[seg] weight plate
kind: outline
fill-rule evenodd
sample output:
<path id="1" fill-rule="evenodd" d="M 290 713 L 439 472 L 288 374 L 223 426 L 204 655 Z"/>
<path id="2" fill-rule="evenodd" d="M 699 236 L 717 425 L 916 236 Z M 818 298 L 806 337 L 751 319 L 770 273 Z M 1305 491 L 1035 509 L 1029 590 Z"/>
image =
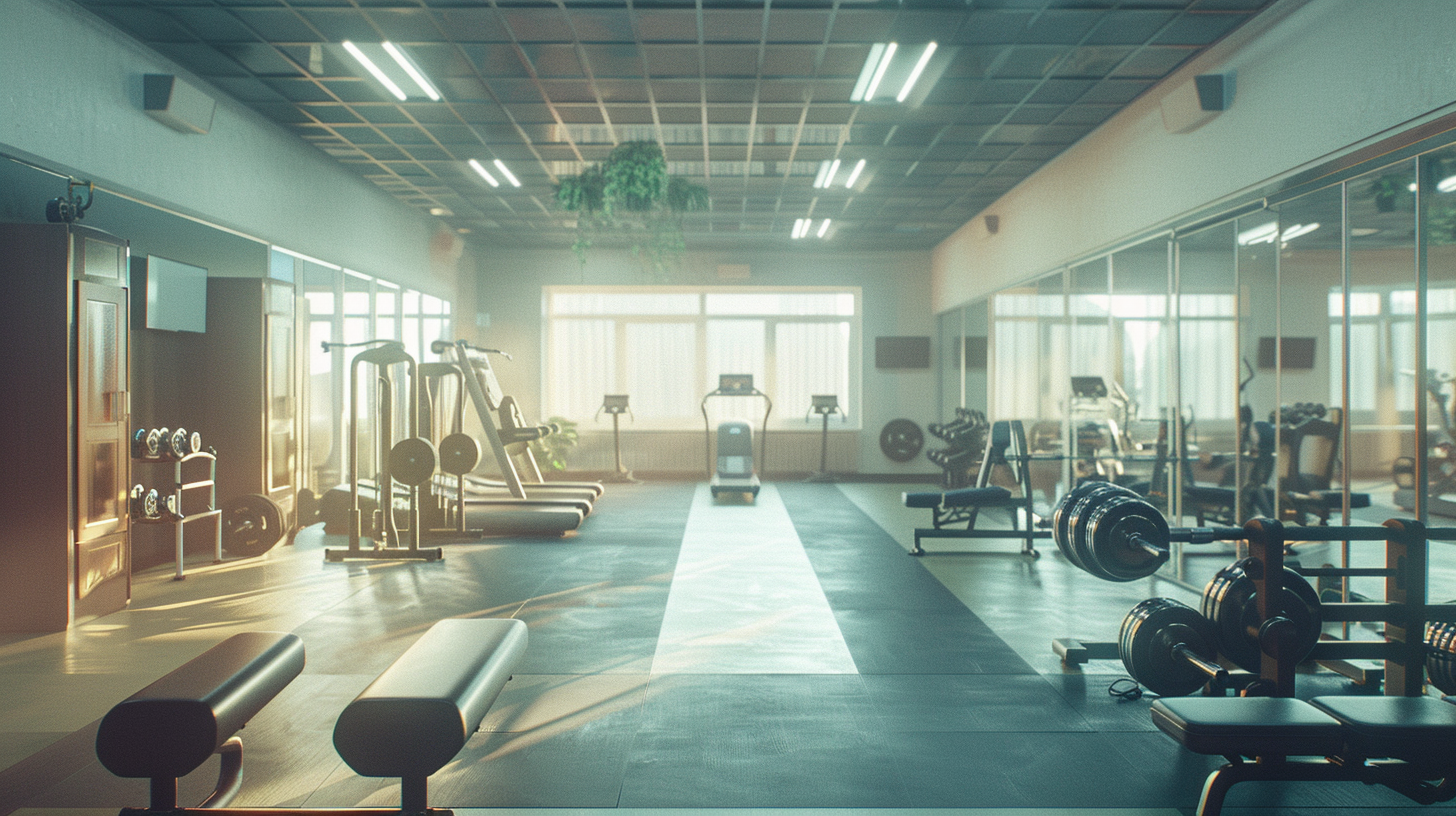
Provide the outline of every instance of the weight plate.
<path id="1" fill-rule="evenodd" d="M 146 429 L 137 429 L 132 438 L 132 456 L 135 458 L 145 458 L 148 454 L 147 442 L 148 432 Z"/>
<path id="2" fill-rule="evenodd" d="M 1190 607 L 1169 598 L 1153 598 L 1138 603 L 1125 617 L 1119 631 L 1118 649 L 1125 668 L 1139 683 L 1150 691 L 1161 696 L 1184 696 L 1197 690 L 1209 682 L 1210 676 L 1194 664 L 1180 656 L 1173 648 L 1181 643 L 1199 657 L 1212 663 L 1216 658 L 1215 636 L 1212 623 Z"/>
<path id="3" fill-rule="evenodd" d="M 1456 694 L 1456 624 L 1445 622 L 1434 622 L 1427 625 L 1425 643 L 1427 649 L 1425 664 L 1429 682 L 1444 694 L 1449 695 Z"/>
<path id="4" fill-rule="evenodd" d="M 1219 651 L 1238 666 L 1250 672 L 1259 672 L 1262 652 L 1259 641 L 1260 620 L 1257 609 L 1257 596 L 1253 579 L 1247 574 L 1247 566 L 1252 559 L 1243 559 L 1217 572 L 1204 589 L 1201 605 L 1202 614 L 1214 623 Z M 1283 595 L 1278 606 L 1279 614 L 1293 622 L 1296 635 L 1290 652 L 1297 662 L 1302 661 L 1313 648 L 1319 637 L 1322 619 L 1318 594 L 1300 574 L 1285 566 L 1283 580 Z"/>
<path id="5" fill-rule="evenodd" d="M 182 514 L 178 505 L 176 494 L 167 494 L 162 497 L 160 513 L 174 520 L 182 519 Z"/>
<path id="6" fill-rule="evenodd" d="M 922 450 L 924 443 L 924 436 L 919 426 L 912 420 L 901 418 L 891 420 L 883 427 L 879 437 L 879 447 L 890 460 L 897 462 L 909 462 Z"/>
<path id="7" fill-rule="evenodd" d="M 1091 514 L 1105 501 L 1122 496 L 1137 496 L 1130 489 L 1107 482 L 1092 482 L 1096 486 L 1072 506 L 1067 526 L 1067 537 L 1071 550 L 1071 559 L 1076 566 L 1085 571 L 1092 572 L 1093 566 L 1089 561 L 1087 542 L 1088 526 Z"/>
<path id="8" fill-rule="evenodd" d="M 480 461 L 481 449 L 479 442 L 472 436 L 462 433 L 454 433 L 444 437 L 440 442 L 438 451 L 440 468 L 443 472 L 453 475 L 462 475 L 471 472 Z"/>
<path id="9" fill-rule="evenodd" d="M 166 429 L 151 429 L 146 436 L 144 457 L 156 457 L 160 455 L 164 430 Z"/>
<path id="10" fill-rule="evenodd" d="M 1089 514 L 1085 535 L 1076 541 L 1086 569 L 1093 574 L 1111 581 L 1125 582 L 1147 577 L 1155 573 L 1168 559 L 1169 528 L 1165 517 L 1149 503 L 1135 496 L 1110 496 Z"/>
<path id="11" fill-rule="evenodd" d="M 190 453 L 188 432 L 183 428 L 179 427 L 166 436 L 167 453 L 170 458 L 181 459 Z"/>
<path id="12" fill-rule="evenodd" d="M 1076 567 L 1084 569 L 1076 552 L 1071 537 L 1071 524 L 1078 503 L 1084 498 L 1092 494 L 1106 490 L 1132 492 L 1108 482 L 1090 481 L 1081 484 L 1064 494 L 1053 510 L 1053 538 L 1062 554 Z"/>
<path id="13" fill-rule="evenodd" d="M 396 481 L 409 486 L 420 486 L 430 481 L 434 474 L 437 458 L 434 446 L 428 440 L 418 437 L 411 437 L 400 441 L 393 446 L 389 455 L 390 476 Z"/>
<path id="14" fill-rule="evenodd" d="M 193 431 L 188 438 L 188 454 L 194 454 L 202 451 L 202 441 L 200 432 Z"/>
<path id="15" fill-rule="evenodd" d="M 141 498 L 143 517 L 147 519 L 156 519 L 160 517 L 160 497 L 157 489 L 150 489 Z"/>
<path id="16" fill-rule="evenodd" d="M 237 497 L 225 503 L 221 509 L 222 541 L 224 550 L 234 556 L 249 557 L 263 554 L 284 538 L 283 514 L 279 505 L 267 497 L 259 494 L 250 494 Z"/>

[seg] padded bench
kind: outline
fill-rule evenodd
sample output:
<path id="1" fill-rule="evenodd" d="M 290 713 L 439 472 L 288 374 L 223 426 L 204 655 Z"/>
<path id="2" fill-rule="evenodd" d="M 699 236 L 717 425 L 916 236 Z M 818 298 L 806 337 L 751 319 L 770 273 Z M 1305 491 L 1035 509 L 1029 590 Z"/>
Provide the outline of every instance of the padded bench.
<path id="1" fill-rule="evenodd" d="M 402 810 L 407 813 L 427 812 L 427 779 L 455 757 L 475 731 L 523 656 L 528 640 L 526 624 L 516 619 L 452 619 L 438 621 L 342 711 L 334 727 L 333 742 L 341 758 L 361 777 L 401 778 Z"/>
<path id="2" fill-rule="evenodd" d="M 914 533 L 914 544 L 909 554 L 920 555 L 925 553 L 921 541 L 925 538 L 1024 538 L 1023 554 L 1038 555 L 1032 545 L 1033 538 L 1050 538 L 1050 530 L 1020 529 L 1017 509 L 1025 506 L 1030 516 L 1030 504 L 1028 500 L 1014 498 L 1008 489 L 998 486 L 988 486 L 945 491 L 907 492 L 902 494 L 902 501 L 905 507 L 931 509 L 933 528 L 915 528 Z M 1011 508 L 1012 530 L 990 529 L 975 530 L 974 525 L 980 510 L 990 508 Z M 961 524 L 965 527 L 949 527 Z"/>
<path id="3" fill-rule="evenodd" d="M 1456 799 L 1456 705 L 1431 697 L 1359 696 L 1327 696 L 1307 702 L 1288 698 L 1195 697 L 1158 699 L 1151 707 L 1151 716 L 1156 726 L 1195 753 L 1224 756 L 1230 760 L 1207 777 L 1197 812 L 1201 816 L 1218 816 L 1230 787 L 1244 781 L 1353 781 L 1386 786 L 1424 805 Z"/>
<path id="4" fill-rule="evenodd" d="M 237 634 L 224 640 L 113 707 L 100 722 L 96 740 L 96 752 L 101 764 L 118 777 L 151 779 L 151 811 L 176 810 L 178 779 L 199 768 L 214 752 L 222 755 L 222 765 L 217 786 L 201 807 L 221 807 L 231 800 L 241 786 L 242 746 L 235 733 L 302 671 L 305 661 L 303 642 L 294 634 L 258 632 Z"/>

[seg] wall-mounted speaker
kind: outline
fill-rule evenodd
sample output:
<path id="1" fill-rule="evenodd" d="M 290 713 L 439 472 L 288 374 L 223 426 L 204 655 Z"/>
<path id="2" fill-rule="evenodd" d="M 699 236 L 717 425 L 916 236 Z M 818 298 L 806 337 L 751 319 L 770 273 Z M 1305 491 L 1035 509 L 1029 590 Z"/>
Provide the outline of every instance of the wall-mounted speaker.
<path id="1" fill-rule="evenodd" d="M 177 77 L 169 74 L 146 74 L 143 78 L 143 110 L 151 117 L 173 129 L 184 133 L 205 134 L 210 131 L 217 102 L 200 90 Z"/>

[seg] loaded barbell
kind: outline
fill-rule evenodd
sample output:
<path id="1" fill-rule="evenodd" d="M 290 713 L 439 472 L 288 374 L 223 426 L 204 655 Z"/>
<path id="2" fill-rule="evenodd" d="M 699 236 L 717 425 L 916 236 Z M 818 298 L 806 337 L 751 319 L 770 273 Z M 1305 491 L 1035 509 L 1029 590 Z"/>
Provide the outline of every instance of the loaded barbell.
<path id="1" fill-rule="evenodd" d="M 1119 630 L 1118 653 L 1125 667 L 1137 682 L 1159 696 L 1184 696 L 1210 683 L 1217 687 L 1227 686 L 1230 678 L 1227 670 L 1216 662 L 1218 652 L 1216 625 L 1197 611 L 1175 600 L 1167 598 L 1152 598 L 1138 603 L 1125 617 Z"/>
<path id="2" fill-rule="evenodd" d="M 1106 580 L 1124 582 L 1151 576 L 1168 560 L 1171 542 L 1198 544 L 1249 539 L 1248 527 L 1171 528 L 1159 510 L 1130 490 L 1105 483 L 1090 483 L 1065 494 L 1054 509 L 1053 518 L 1067 521 L 1053 523 L 1053 534 L 1059 549 L 1075 566 Z M 1404 534 L 1387 526 L 1319 527 L 1298 527 L 1297 541 L 1384 541 Z M 1250 523 L 1263 526 L 1268 522 L 1256 520 Z"/>

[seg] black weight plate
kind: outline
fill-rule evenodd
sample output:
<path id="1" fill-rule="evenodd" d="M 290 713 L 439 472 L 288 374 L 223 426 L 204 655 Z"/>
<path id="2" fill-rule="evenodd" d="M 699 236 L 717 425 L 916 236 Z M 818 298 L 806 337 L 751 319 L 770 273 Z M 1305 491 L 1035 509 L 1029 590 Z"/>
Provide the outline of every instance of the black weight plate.
<path id="1" fill-rule="evenodd" d="M 1209 675 L 1173 651 L 1174 645 L 1182 643 L 1199 656 L 1211 662 L 1217 658 L 1211 622 L 1190 607 L 1168 598 L 1152 598 L 1139 603 L 1125 617 L 1120 628 L 1118 644 L 1119 654 L 1127 670 L 1139 683 L 1150 691 L 1161 696 L 1184 696 L 1197 690 L 1209 682 Z"/>
<path id="2" fill-rule="evenodd" d="M 924 437 L 919 426 L 912 420 L 900 418 L 890 420 L 883 428 L 879 437 L 880 450 L 891 460 L 897 462 L 909 462 L 923 449 Z"/>
<path id="3" fill-rule="evenodd" d="M 1110 485 L 1110 483 L 1084 482 L 1066 493 L 1059 499 L 1052 513 L 1052 524 L 1053 538 L 1063 556 L 1076 566 L 1081 567 L 1074 557 L 1072 543 L 1069 536 L 1069 525 L 1074 505 L 1085 496 L 1102 485 Z"/>
<path id="4" fill-rule="evenodd" d="M 412 437 L 401 440 L 392 447 L 389 456 L 390 475 L 396 481 L 409 486 L 420 486 L 430 481 L 434 474 L 437 458 L 434 446 L 427 440 L 420 437 Z"/>
<path id="5" fill-rule="evenodd" d="M 481 448 L 477 439 L 465 433 L 454 433 L 444 437 L 440 442 L 438 451 L 440 468 L 443 472 L 453 475 L 462 475 L 471 472 L 479 462 L 481 457 Z"/>
<path id="6" fill-rule="evenodd" d="M 1456 650 L 1456 624 L 1445 622 L 1434 622 L 1428 624 L 1425 636 L 1425 643 L 1427 650 L 1425 664 L 1429 682 L 1446 695 L 1456 694 Z"/>
<path id="7" fill-rule="evenodd" d="M 1215 626 L 1219 652 L 1243 669 L 1257 673 L 1260 669 L 1262 651 L 1259 642 L 1260 621 L 1258 617 L 1255 585 L 1245 569 L 1250 559 L 1244 559 L 1220 570 L 1204 588 L 1201 611 Z M 1278 606 L 1280 613 L 1295 625 L 1296 635 L 1292 653 L 1297 662 L 1303 659 L 1313 648 L 1319 637 L 1322 619 L 1317 593 L 1301 575 L 1286 566 L 1284 570 L 1283 595 Z"/>
<path id="8" fill-rule="evenodd" d="M 142 484 L 135 484 L 129 493 L 129 512 L 132 519 L 140 519 L 145 518 L 145 514 L 144 499 L 146 490 Z M 145 434 L 145 431 L 139 431 L 138 434 Z"/>
<path id="9" fill-rule="evenodd" d="M 249 494 L 234 498 L 224 504 L 221 511 L 222 541 L 224 550 L 233 556 L 248 557 L 262 555 L 284 538 L 283 513 L 279 505 L 267 497 L 259 494 Z"/>
<path id="10" fill-rule="evenodd" d="M 1092 573 L 1092 565 L 1089 561 L 1087 536 L 1090 516 L 1104 501 L 1123 496 L 1137 496 L 1130 489 L 1108 482 L 1093 482 L 1094 487 L 1086 493 L 1072 506 L 1067 524 L 1066 536 L 1070 547 L 1070 559 L 1078 568 Z"/>
<path id="11" fill-rule="evenodd" d="M 191 451 L 189 446 L 190 442 L 189 434 L 185 429 L 179 427 L 166 436 L 167 456 L 176 459 L 180 459 L 188 455 Z"/>
<path id="12" fill-rule="evenodd" d="M 1089 516 L 1086 535 L 1080 540 L 1084 548 L 1079 551 L 1089 572 L 1111 581 L 1124 582 L 1145 578 L 1155 573 L 1168 559 L 1169 527 L 1165 518 L 1154 506 L 1136 496 L 1112 496 L 1098 505 Z M 1151 551 L 1133 542 L 1138 538 L 1153 546 L 1157 551 Z"/>
<path id="13" fill-rule="evenodd" d="M 148 454 L 147 440 L 149 432 L 145 429 L 138 429 L 134 434 L 132 438 L 132 456 L 135 458 L 145 458 Z"/>

